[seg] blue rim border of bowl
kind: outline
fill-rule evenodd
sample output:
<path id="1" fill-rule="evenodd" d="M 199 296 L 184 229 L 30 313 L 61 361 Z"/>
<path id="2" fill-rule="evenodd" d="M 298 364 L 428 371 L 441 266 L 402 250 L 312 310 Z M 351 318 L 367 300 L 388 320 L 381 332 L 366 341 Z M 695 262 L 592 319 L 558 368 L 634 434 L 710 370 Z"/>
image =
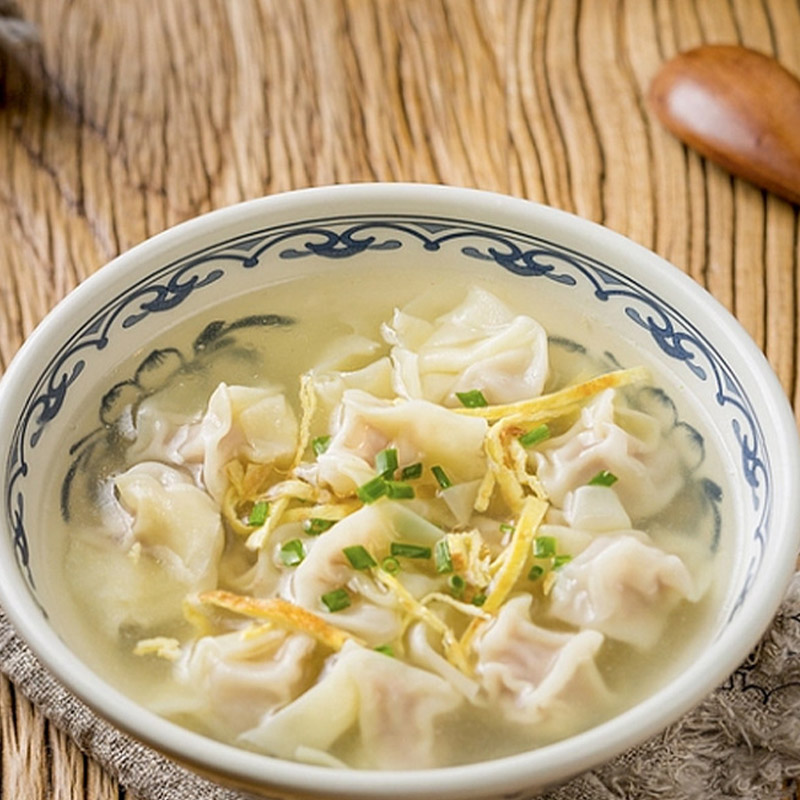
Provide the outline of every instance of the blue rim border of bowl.
<path id="1" fill-rule="evenodd" d="M 715 384 L 714 397 L 719 407 L 731 406 L 739 414 L 730 421 L 740 449 L 742 475 L 751 489 L 752 503 L 760 518 L 751 536 L 758 546 L 749 561 L 742 587 L 729 612 L 729 619 L 737 614 L 755 578 L 766 547 L 772 501 L 770 464 L 761 427 L 750 400 L 733 371 L 714 346 L 679 311 L 629 275 L 593 257 L 525 231 L 442 215 L 377 213 L 343 215 L 291 221 L 238 234 L 157 267 L 103 305 L 67 339 L 35 381 L 14 430 L 6 462 L 4 498 L 17 561 L 35 597 L 35 585 L 29 562 L 30 553 L 25 526 L 24 494 L 14 486 L 27 475 L 26 446 L 35 447 L 47 424 L 59 414 L 68 391 L 87 365 L 80 357 L 67 366 L 70 359 L 88 348 L 105 349 L 115 322 L 127 330 L 151 314 L 172 310 L 196 291 L 211 286 L 225 274 L 220 262 L 227 260 L 245 269 L 258 268 L 262 256 L 282 243 L 278 256 L 286 260 L 313 257 L 340 260 L 372 250 L 395 250 L 404 246 L 403 235 L 429 251 L 439 251 L 446 244 L 470 238 L 482 242 L 484 250 L 472 243 L 461 246 L 460 255 L 493 263 L 519 276 L 551 280 L 566 286 L 578 284 L 577 274 L 589 283 L 598 302 L 619 298 L 629 303 L 623 311 L 631 322 L 646 330 L 665 355 L 685 365 L 695 380 L 706 381 L 711 374 Z M 301 246 L 289 247 L 291 240 L 304 240 Z"/>

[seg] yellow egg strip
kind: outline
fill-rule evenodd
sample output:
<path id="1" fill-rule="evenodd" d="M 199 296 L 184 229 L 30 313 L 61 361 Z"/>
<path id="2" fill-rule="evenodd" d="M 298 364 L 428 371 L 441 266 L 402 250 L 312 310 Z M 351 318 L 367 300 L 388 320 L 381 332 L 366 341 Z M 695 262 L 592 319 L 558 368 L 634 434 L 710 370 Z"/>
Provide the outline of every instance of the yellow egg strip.
<path id="1" fill-rule="evenodd" d="M 243 596 L 220 590 L 202 592 L 199 596 L 200 601 L 241 615 L 267 620 L 293 631 L 308 634 L 326 646 L 336 651 L 340 650 L 347 640 L 361 641 L 347 632 L 330 624 L 314 613 L 282 599 L 278 598 L 263 599 Z"/>
<path id="2" fill-rule="evenodd" d="M 527 486 L 535 496 L 543 500 L 549 499 L 545 489 L 537 475 L 529 473 L 527 470 L 528 453 L 517 437 L 511 437 L 507 442 L 507 449 L 511 460 L 514 466 L 514 470 L 516 477 L 520 484 Z"/>
<path id="3" fill-rule="evenodd" d="M 301 462 L 310 441 L 311 423 L 317 407 L 317 396 L 312 373 L 306 373 L 301 376 L 299 396 L 302 413 L 299 427 L 298 444 L 296 452 L 292 462 L 291 469 L 297 467 Z"/>
<path id="4" fill-rule="evenodd" d="M 314 502 L 319 500 L 321 496 L 328 496 L 329 494 L 319 487 L 310 484 L 304 481 L 297 479 L 287 479 L 270 487 L 263 495 L 263 498 L 270 501 L 282 498 L 287 497 L 305 502 Z"/>
<path id="5" fill-rule="evenodd" d="M 497 611 L 504 602 L 520 575 L 524 567 L 531 549 L 532 541 L 548 510 L 548 503 L 536 497 L 528 496 L 525 501 L 510 542 L 508 547 L 509 553 L 501 569 L 496 576 L 483 608 L 487 612 L 491 613 Z"/>
<path id="6" fill-rule="evenodd" d="M 580 402 L 609 388 L 617 388 L 646 380 L 650 374 L 644 366 L 635 368 L 613 371 L 573 386 L 532 399 L 509 404 L 469 408 L 453 408 L 454 412 L 464 415 L 481 417 L 490 421 L 499 420 L 508 416 L 527 417 L 546 411 L 561 409 Z"/>
<path id="7" fill-rule="evenodd" d="M 236 509 L 240 499 L 236 488 L 231 484 L 226 491 L 221 506 L 221 512 L 222 516 L 227 522 L 231 529 L 237 534 L 243 536 L 249 536 L 253 531 L 253 527 L 246 524 L 239 519 Z"/>
<path id="8" fill-rule="evenodd" d="M 192 625 L 198 633 L 199 636 L 206 636 L 212 634 L 214 627 L 207 613 L 205 613 L 196 594 L 185 596 L 182 602 L 182 612 L 184 619 Z"/>
<path id="9" fill-rule="evenodd" d="M 419 601 L 424 607 L 433 602 L 440 602 L 445 604 L 468 616 L 487 620 L 491 618 L 489 614 L 485 612 L 479 607 L 472 604 L 460 601 L 450 595 L 440 592 L 432 592 L 424 597 Z"/>
<path id="10" fill-rule="evenodd" d="M 485 473 L 479 488 L 473 509 L 479 513 L 485 512 L 488 508 L 496 483 L 496 479 L 493 471 L 490 467 Z"/>
<path id="11" fill-rule="evenodd" d="M 515 473 L 506 463 L 506 453 L 503 441 L 504 425 L 501 423 L 489 429 L 485 439 L 485 451 L 487 456 L 489 467 L 493 474 L 495 482 L 508 506 L 516 513 L 522 506 L 524 499 L 524 493 Z"/>
<path id="12" fill-rule="evenodd" d="M 245 464 L 243 475 L 241 482 L 240 495 L 243 498 L 251 498 L 257 496 L 264 491 L 273 475 L 279 472 L 273 463 L 263 463 L 249 462 Z"/>
<path id="13" fill-rule="evenodd" d="M 271 503 L 269 513 L 264 523 L 252 532 L 244 544 L 249 550 L 259 550 L 265 545 L 271 533 L 278 526 L 282 519 L 283 515 L 292 499 L 292 496 L 284 496 Z"/>
<path id="14" fill-rule="evenodd" d="M 135 646 L 133 652 L 136 656 L 154 655 L 169 661 L 177 661 L 181 653 L 180 642 L 174 638 L 161 636 L 140 640 Z"/>
<path id="15" fill-rule="evenodd" d="M 442 636 L 442 644 L 445 656 L 454 666 L 466 674 L 471 674 L 464 652 L 451 628 L 429 609 L 418 601 L 396 578 L 380 569 L 375 569 L 372 573 L 375 579 L 394 594 L 401 608 L 413 617 L 426 624 Z"/>
<path id="16" fill-rule="evenodd" d="M 505 601 L 519 577 L 529 556 L 533 539 L 548 510 L 548 503 L 534 496 L 529 496 L 525 500 L 514 530 L 511 541 L 505 551 L 508 555 L 498 557 L 503 558 L 502 565 L 497 572 L 482 610 L 490 614 L 496 613 Z M 474 619 L 460 640 L 462 651 L 467 651 L 483 620 Z"/>
<path id="17" fill-rule="evenodd" d="M 345 499 L 338 503 L 328 503 L 311 506 L 301 506 L 287 510 L 283 517 L 284 522 L 291 522 L 304 521 L 310 519 L 321 519 L 333 521 L 341 520 L 360 509 L 364 505 L 361 501 L 353 499 Z"/>
<path id="18" fill-rule="evenodd" d="M 275 630 L 275 623 L 271 621 L 268 621 L 260 624 L 254 623 L 249 627 L 240 632 L 240 640 L 247 641 L 255 640 L 268 633 Z"/>

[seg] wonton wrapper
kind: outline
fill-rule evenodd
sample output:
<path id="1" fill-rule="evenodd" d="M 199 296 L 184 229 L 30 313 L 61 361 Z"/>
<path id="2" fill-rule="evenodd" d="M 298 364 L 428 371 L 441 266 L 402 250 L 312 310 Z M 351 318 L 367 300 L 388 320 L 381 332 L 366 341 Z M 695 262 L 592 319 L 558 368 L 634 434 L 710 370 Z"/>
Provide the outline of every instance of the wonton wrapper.
<path id="1" fill-rule="evenodd" d="M 456 709 L 464 700 L 443 678 L 350 642 L 332 662 L 317 684 L 293 702 L 273 715 L 267 715 L 260 724 L 240 737 L 242 741 L 267 753 L 280 757 L 331 763 L 326 754 L 345 733 L 356 733 L 355 753 L 349 754 L 348 765 L 376 769 L 425 768 L 437 765 L 435 727 L 437 718 Z"/>
<path id="2" fill-rule="evenodd" d="M 303 687 L 309 658 L 315 647 L 314 638 L 303 634 L 288 634 L 283 629 L 266 627 L 262 632 L 238 631 L 221 635 L 201 637 L 194 645 L 185 660 L 176 667 L 176 676 L 179 682 L 190 687 L 197 702 L 187 710 L 213 729 L 217 736 L 223 731 L 227 737 L 235 736 L 256 725 L 264 714 L 288 703 L 298 695 Z"/>
<path id="3" fill-rule="evenodd" d="M 209 399 L 207 410 L 202 420 L 195 446 L 202 446 L 203 478 L 210 494 L 218 503 L 222 502 L 228 483 L 224 468 L 227 463 L 236 458 L 260 464 L 273 464 L 279 468 L 288 468 L 297 449 L 298 427 L 295 415 L 284 395 L 274 388 L 255 388 L 240 386 L 228 386 L 222 382 Z M 191 446 L 186 444 L 183 451 L 188 451 Z"/>
<path id="4" fill-rule="evenodd" d="M 643 649 L 651 647 L 662 634 L 669 614 L 681 599 L 697 600 L 698 596 L 687 568 L 677 556 L 669 554 L 641 540 L 644 534 L 603 536 L 594 540 L 587 548 L 559 570 L 550 595 L 549 615 L 574 625 L 599 631 L 611 638 L 626 642 Z"/>
<path id="5" fill-rule="evenodd" d="M 187 475 L 161 463 L 143 462 L 131 468 L 114 480 L 120 503 L 118 509 L 108 511 L 109 520 L 114 515 L 113 525 L 124 527 L 115 539 L 105 532 L 73 539 L 68 555 L 68 570 L 80 571 L 83 576 L 81 583 L 84 601 L 96 609 L 99 622 L 113 638 L 126 626 L 146 631 L 180 618 L 182 598 L 188 593 L 212 588 L 216 583 L 217 566 L 223 547 L 223 532 L 217 507 L 205 492 L 197 488 Z"/>
<path id="6" fill-rule="evenodd" d="M 463 303 L 431 324 L 402 311 L 396 310 L 391 324 L 383 324 L 383 337 L 391 346 L 395 389 L 401 397 L 423 399 L 453 407 L 461 405 L 455 393 L 480 389 L 489 404 L 502 404 L 532 398 L 541 394 L 548 372 L 548 348 L 546 332 L 540 324 L 528 316 L 515 314 L 496 297 L 484 289 L 472 287 Z"/>
<path id="7" fill-rule="evenodd" d="M 530 620 L 531 596 L 521 595 L 508 601 L 495 619 L 479 637 L 475 645 L 478 658 L 477 672 L 492 704 L 498 704 L 506 718 L 525 725 L 535 726 L 537 731 L 547 730 L 549 735 L 562 736 L 572 732 L 570 726 L 584 715 L 575 713 L 575 708 L 601 710 L 611 697 L 594 662 L 604 637 L 596 631 L 586 630 L 575 633 L 556 632 L 539 627 Z"/>
<path id="8" fill-rule="evenodd" d="M 547 442 L 532 453 L 539 479 L 556 507 L 564 507 L 569 493 L 584 485 L 602 470 L 610 471 L 618 479 L 613 487 L 630 517 L 635 520 L 651 516 L 664 508 L 683 485 L 684 478 L 677 452 L 665 441 L 659 423 L 650 416 L 628 409 L 616 410 L 614 390 L 606 390 L 582 410 L 579 420 L 565 433 Z"/>
<path id="9" fill-rule="evenodd" d="M 366 392 L 374 397 L 388 400 L 394 397 L 391 381 L 392 377 L 391 363 L 388 357 L 383 357 L 360 369 L 352 371 L 321 371 L 315 368 L 312 373 L 313 387 L 316 397 L 316 407 L 311 426 L 311 436 L 328 435 L 335 420 L 334 414 L 341 403 L 345 390 L 356 389 Z"/>
<path id="10" fill-rule="evenodd" d="M 292 575 L 285 598 L 318 614 L 333 624 L 358 636 L 374 646 L 393 640 L 402 628 L 402 618 L 395 599 L 363 573 L 353 568 L 343 551 L 346 547 L 361 545 L 378 561 L 389 552 L 391 542 L 399 537 L 393 519 L 402 512 L 394 510 L 395 504 L 386 501 L 367 506 L 338 522 L 321 536 L 311 538 L 305 543 L 309 553 Z M 352 606 L 330 615 L 320 601 L 321 595 L 346 585 L 353 587 L 356 591 Z"/>
<path id="11" fill-rule="evenodd" d="M 153 462 L 143 462 L 132 467 L 114 480 L 121 506 L 131 514 L 131 544 L 140 544 L 143 554 L 152 556 L 163 564 L 175 579 L 192 588 L 213 584 L 222 544 L 222 532 L 218 509 L 211 499 L 194 485 L 183 473 L 168 466 Z"/>
<path id="12" fill-rule="evenodd" d="M 375 476 L 375 456 L 385 448 L 396 448 L 400 467 L 421 461 L 442 466 L 454 483 L 471 481 L 483 477 L 486 467 L 482 447 L 487 424 L 483 419 L 464 416 L 423 400 L 394 403 L 374 397 L 360 390 L 351 389 L 344 392 L 330 443 L 313 468 L 318 479 L 332 488 L 337 494 L 346 495 Z"/>

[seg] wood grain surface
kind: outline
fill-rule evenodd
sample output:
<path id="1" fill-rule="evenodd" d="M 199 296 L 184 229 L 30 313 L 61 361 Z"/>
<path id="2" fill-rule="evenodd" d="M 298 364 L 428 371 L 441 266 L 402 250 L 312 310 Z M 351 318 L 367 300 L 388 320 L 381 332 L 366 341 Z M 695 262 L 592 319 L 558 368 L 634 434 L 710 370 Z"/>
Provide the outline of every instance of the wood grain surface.
<path id="1" fill-rule="evenodd" d="M 0 370 L 4 369 L 27 334 L 64 294 L 114 256 L 164 228 L 202 212 L 267 193 L 336 182 L 400 180 L 438 182 L 501 191 L 557 206 L 603 223 L 661 254 L 704 285 L 737 316 L 765 352 L 799 413 L 798 354 L 798 262 L 800 255 L 798 208 L 737 179 L 689 151 L 659 125 L 644 99 L 657 67 L 677 52 L 709 42 L 743 44 L 779 58 L 785 67 L 800 75 L 800 6 L 796 0 L 156 0 L 23 0 L 20 13 L 38 29 L 40 42 L 31 48 L 0 32 Z M 1 797 L 8 800 L 131 798 L 2 679 L 0 683 Z"/>

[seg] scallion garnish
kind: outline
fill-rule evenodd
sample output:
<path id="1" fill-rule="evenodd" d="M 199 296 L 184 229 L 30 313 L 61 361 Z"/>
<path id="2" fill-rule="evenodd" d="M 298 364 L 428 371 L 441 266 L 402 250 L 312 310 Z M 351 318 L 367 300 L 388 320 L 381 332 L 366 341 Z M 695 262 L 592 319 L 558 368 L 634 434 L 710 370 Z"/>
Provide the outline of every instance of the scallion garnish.
<path id="1" fill-rule="evenodd" d="M 398 467 L 397 449 L 392 448 L 388 448 L 379 452 L 375 458 L 375 465 L 377 473 L 382 477 L 386 479 L 391 479 Z"/>
<path id="2" fill-rule="evenodd" d="M 351 605 L 351 600 L 349 594 L 343 587 L 323 594 L 320 599 L 330 612 L 336 612 L 345 609 Z"/>
<path id="3" fill-rule="evenodd" d="M 454 574 L 449 577 L 448 584 L 451 595 L 458 599 L 463 596 L 466 585 L 465 579 L 461 575 Z"/>
<path id="4" fill-rule="evenodd" d="M 396 499 L 413 499 L 415 496 L 415 491 L 413 487 L 407 483 L 388 480 L 385 481 L 387 498 Z"/>
<path id="5" fill-rule="evenodd" d="M 381 562 L 381 569 L 386 572 L 392 575 L 397 574 L 401 570 L 401 566 L 398 560 L 391 556 L 386 556 Z"/>
<path id="6" fill-rule="evenodd" d="M 562 567 L 568 563 L 572 560 L 572 556 L 568 554 L 563 554 L 559 555 L 556 555 L 553 560 L 553 569 L 556 570 Z"/>
<path id="7" fill-rule="evenodd" d="M 597 486 L 604 486 L 609 487 L 619 480 L 616 475 L 607 470 L 600 470 L 588 483 L 588 485 Z"/>
<path id="8" fill-rule="evenodd" d="M 432 554 L 431 548 L 426 546 L 397 542 L 392 542 L 390 546 L 390 552 L 393 557 L 401 557 L 413 559 L 429 559 Z"/>
<path id="9" fill-rule="evenodd" d="M 368 551 L 361 545 L 354 545 L 343 548 L 343 552 L 346 557 L 355 570 L 364 570 L 378 565 L 377 563 Z"/>
<path id="10" fill-rule="evenodd" d="M 449 545 L 446 538 L 441 538 L 436 544 L 434 548 L 436 571 L 439 573 L 448 573 L 453 571 L 453 565 Z"/>
<path id="11" fill-rule="evenodd" d="M 544 573 L 544 568 L 538 565 L 533 565 L 530 570 L 527 576 L 529 580 L 534 581 L 538 580 Z"/>
<path id="12" fill-rule="evenodd" d="M 543 423 L 527 432 L 519 437 L 519 441 L 525 448 L 530 447 L 543 441 L 549 438 L 550 434 L 550 430 L 547 424 Z"/>
<path id="13" fill-rule="evenodd" d="M 300 539 L 294 539 L 285 542 L 280 549 L 280 559 L 285 566 L 296 566 L 302 562 L 306 556 L 304 545 Z"/>
<path id="14" fill-rule="evenodd" d="M 401 480 L 408 480 L 418 478 L 422 475 L 423 466 L 420 461 L 402 468 L 400 476 Z"/>
<path id="15" fill-rule="evenodd" d="M 430 468 L 439 485 L 442 489 L 446 489 L 452 487 L 452 482 L 442 467 L 437 465 Z"/>
<path id="16" fill-rule="evenodd" d="M 377 646 L 373 649 L 377 652 L 381 653 L 390 657 L 394 657 L 394 650 L 391 645 L 386 644 L 384 645 Z"/>
<path id="17" fill-rule="evenodd" d="M 376 501 L 387 493 L 386 482 L 380 475 L 363 484 L 358 487 L 356 491 L 358 497 L 363 503 L 368 504 L 372 503 Z"/>
<path id="18" fill-rule="evenodd" d="M 474 595 L 471 601 L 472 604 L 479 607 L 485 603 L 487 599 L 487 595 L 481 593 Z"/>
<path id="19" fill-rule="evenodd" d="M 311 445 L 315 455 L 319 456 L 327 450 L 330 444 L 331 439 L 331 435 L 324 435 L 313 438 L 311 442 Z"/>
<path id="20" fill-rule="evenodd" d="M 512 533 L 514 530 L 514 526 L 510 524 L 506 523 L 501 523 L 499 528 L 502 533 Z"/>
<path id="21" fill-rule="evenodd" d="M 556 539 L 551 536 L 538 536 L 533 539 L 533 555 L 537 558 L 547 558 L 555 556 L 556 552 Z"/>
<path id="22" fill-rule="evenodd" d="M 269 503 L 263 500 L 259 500 L 253 505 L 248 518 L 248 524 L 251 526 L 260 526 L 264 524 L 269 514 Z"/>
<path id="23" fill-rule="evenodd" d="M 476 389 L 465 392 L 455 392 L 456 396 L 465 408 L 472 408 L 485 407 L 489 404 L 481 391 Z"/>
<path id="24" fill-rule="evenodd" d="M 331 520 L 322 518 L 308 518 L 303 523 L 303 529 L 306 534 L 310 536 L 316 536 L 321 534 L 331 528 L 335 524 L 335 520 Z"/>

